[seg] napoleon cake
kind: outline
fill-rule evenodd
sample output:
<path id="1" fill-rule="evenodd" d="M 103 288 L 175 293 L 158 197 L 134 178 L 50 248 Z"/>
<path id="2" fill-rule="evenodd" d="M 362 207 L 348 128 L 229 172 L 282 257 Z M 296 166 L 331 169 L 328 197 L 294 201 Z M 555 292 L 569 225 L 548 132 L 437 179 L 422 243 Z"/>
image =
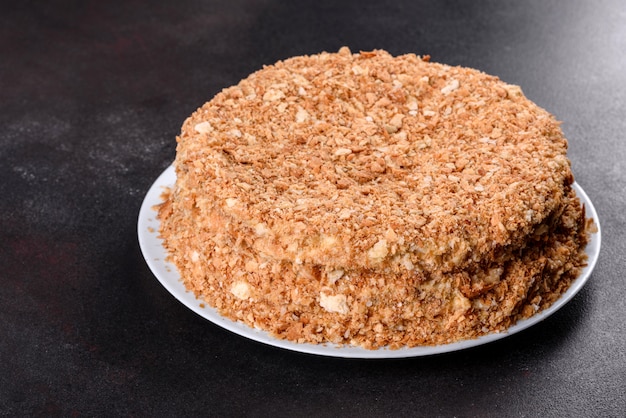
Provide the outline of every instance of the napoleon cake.
<path id="1" fill-rule="evenodd" d="M 520 88 L 473 69 L 438 64 L 412 54 L 394 57 L 382 50 L 352 54 L 345 46 L 338 52 L 296 57 L 262 68 L 234 86 L 225 89 L 185 120 L 178 142 L 175 166 L 177 181 L 159 208 L 160 232 L 172 263 L 176 266 L 186 287 L 224 316 L 265 331 L 275 337 L 303 343 L 331 343 L 375 349 L 444 344 L 501 331 L 551 305 L 566 290 L 584 266 L 589 222 L 572 188 L 573 177 L 566 154 L 567 142 L 555 118 L 525 97 Z"/>

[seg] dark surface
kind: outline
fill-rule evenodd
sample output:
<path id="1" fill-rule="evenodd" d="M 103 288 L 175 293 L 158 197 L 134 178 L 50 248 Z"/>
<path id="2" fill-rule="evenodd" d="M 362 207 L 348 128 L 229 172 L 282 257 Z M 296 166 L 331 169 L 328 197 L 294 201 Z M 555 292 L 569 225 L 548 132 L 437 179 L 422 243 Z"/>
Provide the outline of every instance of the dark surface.
<path id="1" fill-rule="evenodd" d="M 0 311 L 0 415 L 275 416 L 624 416 L 626 412 L 626 212 L 626 3 L 621 1 L 525 2 L 395 1 L 336 2 L 244 1 L 210 2 L 179 0 L 174 2 L 120 1 L 0 2 Z M 590 281 L 570 304 L 534 328 L 487 346 L 438 356 L 390 361 L 357 361 L 314 357 L 265 346 L 226 332 L 192 313 L 165 291 L 146 266 L 136 238 L 137 215 L 145 192 L 175 156 L 175 137 L 184 119 L 213 95 L 264 65 L 294 55 L 338 50 L 344 44 L 354 51 L 382 48 L 394 53 L 430 54 L 433 61 L 475 67 L 522 86 L 527 96 L 562 119 L 575 175 L 596 206 L 603 230 L 601 256 Z"/>

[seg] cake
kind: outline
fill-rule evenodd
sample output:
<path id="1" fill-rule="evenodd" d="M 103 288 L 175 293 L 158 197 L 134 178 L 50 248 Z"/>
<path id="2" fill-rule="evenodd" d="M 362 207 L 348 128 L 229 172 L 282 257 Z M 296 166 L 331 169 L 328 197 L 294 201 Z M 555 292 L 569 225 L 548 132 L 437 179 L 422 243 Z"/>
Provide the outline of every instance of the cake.
<path id="1" fill-rule="evenodd" d="M 443 65 L 412 54 L 395 57 L 382 50 L 354 53 L 345 47 L 337 52 L 295 57 L 265 67 L 233 86 L 225 89 L 191 115 L 183 125 L 174 162 L 177 180 L 159 208 L 160 232 L 169 255 L 187 288 L 224 316 L 293 342 L 350 345 L 372 349 L 444 344 L 501 331 L 551 305 L 566 290 L 585 264 L 589 222 L 572 186 L 574 180 L 567 155 L 567 141 L 554 117 L 525 97 L 520 88 L 473 69 Z"/>

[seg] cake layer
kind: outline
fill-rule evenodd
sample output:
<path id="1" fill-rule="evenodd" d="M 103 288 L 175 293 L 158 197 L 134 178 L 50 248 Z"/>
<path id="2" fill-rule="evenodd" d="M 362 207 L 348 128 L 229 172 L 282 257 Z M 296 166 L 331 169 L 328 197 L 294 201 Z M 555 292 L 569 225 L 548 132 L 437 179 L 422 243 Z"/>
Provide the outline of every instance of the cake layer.
<path id="1" fill-rule="evenodd" d="M 179 199 L 191 202 L 199 214 L 217 211 L 252 230 L 256 249 L 274 258 L 294 262 L 320 263 L 340 267 L 382 268 L 395 264 L 429 271 L 450 270 L 489 259 L 503 247 L 523 246 L 525 237 L 558 211 L 566 188 L 573 180 L 566 154 L 567 143 L 555 119 L 523 96 L 520 89 L 476 70 L 431 63 L 414 55 L 394 57 L 383 51 L 354 54 L 343 48 L 339 53 L 297 57 L 260 70 L 233 87 L 227 88 L 186 120 L 179 141 L 175 165 L 178 178 L 176 193 Z"/>

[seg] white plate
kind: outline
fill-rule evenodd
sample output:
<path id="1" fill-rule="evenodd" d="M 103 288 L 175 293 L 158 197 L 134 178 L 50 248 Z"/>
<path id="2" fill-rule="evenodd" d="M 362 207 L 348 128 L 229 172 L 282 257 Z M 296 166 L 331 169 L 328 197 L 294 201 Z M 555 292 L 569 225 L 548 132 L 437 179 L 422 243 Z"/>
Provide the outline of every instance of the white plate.
<path id="1" fill-rule="evenodd" d="M 191 310 L 215 324 L 235 333 L 253 340 L 273 346 L 304 353 L 336 357 L 377 359 L 386 358 L 404 358 L 437 354 L 469 348 L 485 344 L 519 332 L 545 319 L 561 308 L 577 294 L 589 278 L 598 258 L 601 241 L 600 227 L 596 211 L 583 189 L 575 183 L 573 187 L 586 208 L 586 215 L 593 218 L 598 228 L 598 232 L 593 234 L 586 250 L 589 257 L 588 264 L 571 286 L 551 307 L 528 319 L 520 321 L 505 332 L 489 334 L 475 339 L 457 342 L 443 345 L 418 347 L 393 350 L 383 348 L 376 350 L 367 350 L 362 348 L 331 345 L 301 344 L 274 338 L 265 332 L 254 329 L 240 322 L 235 322 L 223 317 L 215 310 L 207 306 L 190 292 L 186 290 L 175 267 L 166 261 L 166 251 L 162 245 L 162 240 L 158 238 L 159 222 L 153 207 L 161 202 L 161 195 L 166 187 L 174 186 L 176 177 L 174 169 L 171 165 L 158 178 L 149 190 L 141 207 L 138 220 L 138 236 L 141 249 L 148 265 L 161 284 L 176 298 Z"/>

